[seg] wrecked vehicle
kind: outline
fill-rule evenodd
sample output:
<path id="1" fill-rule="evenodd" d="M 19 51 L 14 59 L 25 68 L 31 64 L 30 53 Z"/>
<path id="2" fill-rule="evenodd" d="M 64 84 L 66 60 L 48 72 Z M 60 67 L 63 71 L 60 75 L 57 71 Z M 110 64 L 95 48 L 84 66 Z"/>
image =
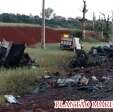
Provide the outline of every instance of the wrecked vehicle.
<path id="1" fill-rule="evenodd" d="M 69 67 L 73 68 L 76 67 L 84 67 L 91 66 L 100 65 L 104 63 L 112 60 L 113 58 L 113 46 L 111 45 L 109 46 L 105 46 L 101 47 L 103 46 L 96 47 L 92 47 L 89 51 L 88 53 L 83 50 L 77 50 L 76 53 L 77 56 L 72 59 L 69 64 Z"/>
<path id="2" fill-rule="evenodd" d="M 12 67 L 23 66 L 36 65 L 36 64 L 31 58 L 28 54 L 29 53 L 24 53 L 25 48 L 26 48 L 24 43 L 19 43 L 19 44 L 11 42 L 5 41 L 4 39 L 4 41 L 0 43 L 0 66 L 6 67 L 7 68 Z"/>

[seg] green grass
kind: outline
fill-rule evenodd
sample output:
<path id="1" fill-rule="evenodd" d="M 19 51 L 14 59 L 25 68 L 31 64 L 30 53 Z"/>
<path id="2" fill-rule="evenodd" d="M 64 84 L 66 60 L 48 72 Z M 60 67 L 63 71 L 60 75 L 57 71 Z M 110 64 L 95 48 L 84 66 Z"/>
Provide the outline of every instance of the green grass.
<path id="1" fill-rule="evenodd" d="M 46 45 L 46 48 L 42 50 L 40 47 L 40 45 L 36 46 L 38 47 L 34 49 L 30 48 L 25 51 L 29 52 L 30 55 L 31 53 L 32 58 L 36 59 L 40 65 L 39 71 L 41 69 L 43 69 L 43 71 L 49 71 L 47 70 L 55 72 L 56 71 L 62 71 L 62 69 L 63 69 L 67 66 L 65 66 L 68 61 L 74 56 L 74 53 L 71 51 L 62 50 L 59 48 L 59 44 L 53 44 L 49 45 Z"/>
<path id="2" fill-rule="evenodd" d="M 37 82 L 39 78 L 43 75 L 44 75 L 48 72 L 65 72 L 66 65 L 74 55 L 75 54 L 71 51 L 64 51 L 59 48 L 59 44 L 50 44 L 52 45 L 47 45 L 47 48 L 45 49 L 41 49 L 39 44 L 36 48 L 27 48 L 25 52 L 28 52 L 32 58 L 36 60 L 39 63 L 40 67 L 34 68 L 36 69 L 32 68 L 25 67 L 23 68 L 9 69 L 1 68 L 0 71 L 0 95 L 9 94 L 20 95 L 29 94 L 32 90 L 32 86 L 36 84 L 34 83 Z"/>
<path id="3" fill-rule="evenodd" d="M 41 27 L 41 26 L 37 24 L 33 24 L 21 23 L 8 23 L 0 22 L 0 26 L 4 26 L 7 27 L 5 26 L 10 27 Z"/>

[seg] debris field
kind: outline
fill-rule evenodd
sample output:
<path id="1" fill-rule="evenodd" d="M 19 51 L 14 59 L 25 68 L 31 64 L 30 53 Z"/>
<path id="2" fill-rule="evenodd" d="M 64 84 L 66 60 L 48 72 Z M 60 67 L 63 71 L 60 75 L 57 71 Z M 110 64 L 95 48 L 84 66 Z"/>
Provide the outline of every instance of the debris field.
<path id="1" fill-rule="evenodd" d="M 67 74 L 54 73 L 52 74 L 48 73 L 47 75 L 42 77 L 37 83 L 38 83 L 30 95 L 26 95 L 22 97 L 18 98 L 19 104 L 9 104 L 0 107 L 0 112 L 89 112 L 87 111 L 96 112 L 103 112 L 103 110 L 99 110 L 83 109 L 66 109 L 68 110 L 60 109 L 54 109 L 54 100 L 64 100 L 62 101 L 70 100 L 74 101 L 83 99 L 86 100 L 90 101 L 93 100 L 113 100 L 113 86 L 112 88 L 113 82 L 113 62 L 111 61 L 106 63 L 105 63 L 100 66 L 96 66 L 79 69 L 75 68 L 72 72 L 68 72 Z M 104 111 L 112 112 L 112 109 L 110 110 L 105 109 L 107 110 Z"/>
<path id="2" fill-rule="evenodd" d="M 62 74 L 58 72 L 56 73 L 49 73 L 49 72 L 37 81 L 37 87 L 36 85 L 31 93 L 31 94 L 23 96 L 17 99 L 16 99 L 19 103 L 12 104 L 10 103 L 5 104 L 7 105 L 1 106 L 0 107 L 0 112 L 112 112 L 113 110 L 111 109 L 86 109 L 54 109 L 54 102 L 55 100 L 66 101 L 78 101 L 82 99 L 82 100 L 89 101 L 96 100 L 94 101 L 113 100 L 113 63 L 112 54 L 110 53 L 111 54 L 106 57 L 110 59 L 94 66 L 79 67 L 75 67 L 75 68 L 68 71 L 67 72 L 66 74 Z M 95 52 L 94 50 L 93 54 Z M 96 53 L 95 57 L 97 55 Z"/>

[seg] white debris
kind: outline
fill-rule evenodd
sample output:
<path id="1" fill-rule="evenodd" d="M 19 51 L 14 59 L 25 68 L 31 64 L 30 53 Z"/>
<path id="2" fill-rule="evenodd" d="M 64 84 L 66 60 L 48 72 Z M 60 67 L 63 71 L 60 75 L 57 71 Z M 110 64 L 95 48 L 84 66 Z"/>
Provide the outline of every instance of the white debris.
<path id="1" fill-rule="evenodd" d="M 4 95 L 4 96 L 9 103 L 16 103 L 14 104 L 18 103 L 17 99 L 12 95 Z"/>
<path id="2" fill-rule="evenodd" d="M 75 80 L 71 78 L 67 78 L 65 81 L 66 84 L 73 83 L 75 83 Z"/>
<path id="3" fill-rule="evenodd" d="M 81 75 L 76 75 L 74 76 L 73 76 L 69 78 L 65 78 L 59 79 L 57 80 L 57 84 L 60 86 L 67 86 L 71 84 L 76 84 L 80 81 Z"/>
<path id="4" fill-rule="evenodd" d="M 32 66 L 32 69 L 36 69 L 36 66 Z"/>
<path id="5" fill-rule="evenodd" d="M 32 93 L 35 94 L 39 93 L 40 89 L 38 86 L 36 89 L 34 89 Z"/>
<path id="6" fill-rule="evenodd" d="M 104 80 L 108 80 L 113 79 L 111 77 L 103 76 L 102 79 Z"/>
<path id="7" fill-rule="evenodd" d="M 71 78 L 65 78 L 63 79 L 58 79 L 57 82 L 58 86 L 62 86 L 61 87 L 70 85 L 71 84 L 75 84 L 75 80 Z"/>
<path id="8" fill-rule="evenodd" d="M 95 85 L 96 87 L 102 89 L 104 87 L 102 83 L 99 83 Z"/>
<path id="9" fill-rule="evenodd" d="M 61 86 L 65 86 L 65 80 L 67 79 L 58 79 L 57 82 L 58 85 Z"/>
<path id="10" fill-rule="evenodd" d="M 97 77 L 95 76 L 93 76 L 91 77 L 93 81 L 98 81 Z"/>
<path id="11" fill-rule="evenodd" d="M 89 79 L 85 77 L 82 77 L 80 80 L 80 84 L 85 85 L 87 85 L 89 81 Z"/>
<path id="12" fill-rule="evenodd" d="M 81 77 L 81 75 L 73 75 L 75 76 L 71 77 L 74 81 L 76 84 L 80 81 Z"/>
<path id="13" fill-rule="evenodd" d="M 47 79 L 51 77 L 52 76 L 47 75 L 44 75 L 43 78 Z"/>

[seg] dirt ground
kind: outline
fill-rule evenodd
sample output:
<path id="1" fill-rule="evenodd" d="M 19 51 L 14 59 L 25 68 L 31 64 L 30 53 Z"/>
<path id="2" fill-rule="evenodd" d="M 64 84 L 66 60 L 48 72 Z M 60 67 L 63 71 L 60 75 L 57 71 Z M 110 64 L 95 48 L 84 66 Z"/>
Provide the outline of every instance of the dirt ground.
<path id="1" fill-rule="evenodd" d="M 110 77 L 112 79 L 107 82 L 104 83 L 105 88 L 104 86 L 102 89 L 97 90 L 93 92 L 78 90 L 74 88 L 76 87 L 72 87 L 54 88 L 50 88 L 46 91 L 36 94 L 27 95 L 20 98 L 19 101 L 22 103 L 20 104 L 10 104 L 3 106 L 0 107 L 0 112 L 113 112 L 113 110 L 111 109 L 66 109 L 54 109 L 54 100 L 64 100 L 62 101 L 71 100 L 75 101 L 77 100 L 84 99 L 89 101 L 96 100 L 100 100 L 98 101 L 105 100 L 113 100 L 113 62 L 109 62 L 99 66 L 91 67 L 79 69 L 75 69 L 70 71 L 69 72 L 79 74 L 81 74 L 85 76 L 90 78 L 91 76 L 95 76 L 100 80 L 102 76 Z M 70 75 L 68 73 L 66 74 Z"/>

